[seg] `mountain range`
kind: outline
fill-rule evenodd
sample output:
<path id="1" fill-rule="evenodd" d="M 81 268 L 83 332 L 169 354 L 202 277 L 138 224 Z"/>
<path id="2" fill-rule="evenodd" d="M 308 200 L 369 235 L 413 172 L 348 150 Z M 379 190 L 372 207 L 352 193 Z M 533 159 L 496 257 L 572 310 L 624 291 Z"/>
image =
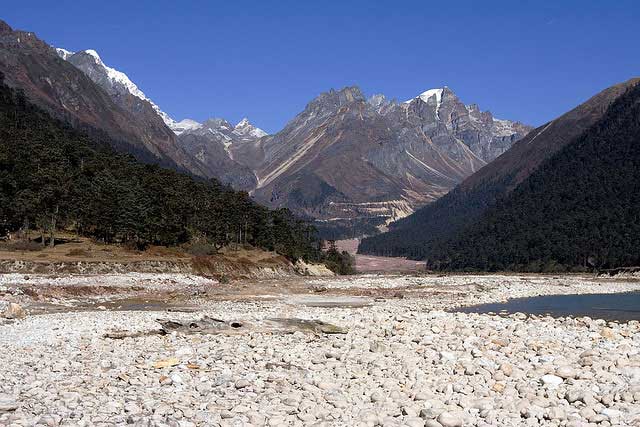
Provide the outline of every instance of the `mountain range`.
<path id="1" fill-rule="evenodd" d="M 234 158 L 254 168 L 259 183 L 253 193 L 257 200 L 270 206 L 285 206 L 300 214 L 316 219 L 328 232 L 335 235 L 373 233 L 379 228 L 442 196 L 464 178 L 479 169 L 527 133 L 529 128 L 518 123 L 493 119 L 490 112 L 481 112 L 476 105 L 465 106 L 449 88 L 428 91 L 404 103 L 388 100 L 380 94 L 367 99 L 357 87 L 348 87 L 341 90 L 323 93 L 315 99 L 280 132 L 234 150 Z"/>
<path id="2" fill-rule="evenodd" d="M 491 163 L 466 179 L 446 196 L 393 224 L 389 232 L 364 239 L 358 248 L 361 253 L 409 257 L 428 260 L 431 268 L 441 268 L 490 270 L 515 269 L 546 271 L 570 268 L 603 267 L 633 263 L 640 243 L 623 236 L 633 237 L 638 224 L 637 175 L 639 157 L 637 149 L 640 132 L 637 125 L 637 111 L 640 98 L 639 79 L 635 78 L 606 89 L 570 111 L 534 130 Z"/>
<path id="3" fill-rule="evenodd" d="M 299 218 L 313 220 L 324 238 L 368 236 L 360 243 L 360 253 L 424 258 L 433 269 L 525 270 L 546 271 L 613 267 L 636 262 L 639 202 L 637 140 L 640 134 L 637 121 L 640 92 L 639 78 L 607 88 L 572 110 L 535 129 L 521 123 L 497 118 L 475 104 L 466 104 L 448 87 L 429 89 L 402 103 L 381 95 L 365 96 L 356 85 L 319 94 L 278 133 L 269 135 L 245 118 L 235 125 L 222 118 L 176 120 L 154 103 L 125 73 L 108 66 L 94 49 L 73 52 L 48 45 L 30 32 L 16 31 L 0 20 L 0 73 L 15 100 L 25 99 L 98 143 L 105 143 L 144 162 L 172 168 L 203 180 L 211 179 L 247 193 L 252 199 L 270 208 L 287 208 Z"/>
<path id="4" fill-rule="evenodd" d="M 450 188 L 506 150 L 529 131 L 527 125 L 496 119 L 488 112 L 482 112 L 476 104 L 464 105 L 449 88 L 433 89 L 403 103 L 388 100 L 381 94 L 367 99 L 356 86 L 323 93 L 314 100 L 280 132 L 271 136 L 244 119 L 235 126 L 221 118 L 213 118 L 200 123 L 191 119 L 176 121 L 158 107 L 123 73 L 107 66 L 93 49 L 74 53 L 57 48 L 58 54 L 78 68 L 117 100 L 131 95 L 148 102 L 177 137 L 177 145 L 201 164 L 206 173 L 238 189 L 251 192 L 258 201 L 271 207 L 287 207 L 302 216 L 316 220 L 328 235 L 375 233 L 376 229 L 445 194 Z"/>
<path id="5" fill-rule="evenodd" d="M 5 72 L 7 84 L 23 90 L 29 99 L 56 116 L 84 129 L 106 133 L 113 144 L 145 161 L 156 162 L 205 178 L 215 178 L 237 189 L 249 192 L 256 201 L 273 208 L 287 207 L 301 217 L 314 220 L 325 236 L 337 237 L 375 233 L 386 228 L 388 224 L 436 200 L 505 151 L 532 129 L 521 123 L 498 119 L 474 104 L 464 104 L 449 87 L 428 90 L 405 102 L 390 101 L 381 94 L 367 98 L 356 86 L 327 91 L 315 98 L 279 132 L 269 135 L 245 119 L 234 125 L 219 117 L 200 122 L 190 119 L 174 120 L 150 99 L 122 72 L 108 66 L 94 49 L 75 52 L 49 46 L 30 32 L 14 31 L 3 21 L 0 25 L 0 71 Z"/>

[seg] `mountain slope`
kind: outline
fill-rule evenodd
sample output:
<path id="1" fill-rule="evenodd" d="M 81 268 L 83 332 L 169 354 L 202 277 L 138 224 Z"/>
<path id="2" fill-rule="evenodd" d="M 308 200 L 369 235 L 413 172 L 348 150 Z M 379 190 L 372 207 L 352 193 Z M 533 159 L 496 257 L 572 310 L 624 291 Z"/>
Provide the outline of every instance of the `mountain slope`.
<path id="1" fill-rule="evenodd" d="M 229 184 L 235 189 L 249 191 L 255 188 L 257 181 L 253 171 L 248 167 L 235 161 L 229 148 L 234 145 L 254 142 L 266 133 L 250 124 L 248 120 L 244 119 L 235 126 L 223 119 L 215 118 L 206 121 L 198 126 L 181 132 L 178 137 L 178 143 L 187 153 L 196 158 L 206 166 L 208 172 L 217 176 L 220 181 Z"/>
<path id="2" fill-rule="evenodd" d="M 98 141 L 52 117 L 42 109 L 29 102 L 21 92 L 3 84 L 4 75 L 0 71 L 0 235 L 19 230 L 32 230 L 48 240 L 54 240 L 56 230 L 69 230 L 109 242 L 119 242 L 142 247 L 149 244 L 174 245 L 194 240 L 216 248 L 234 242 L 243 242 L 278 252 L 292 259 L 299 258 L 315 259 L 319 256 L 318 245 L 308 225 L 297 220 L 285 211 L 270 211 L 252 201 L 246 193 L 233 191 L 220 185 L 214 180 L 205 182 L 169 169 L 137 162 L 129 156 L 113 152 L 110 141 Z"/>
<path id="3" fill-rule="evenodd" d="M 59 118 L 70 122 L 77 127 L 93 133 L 107 132 L 111 142 L 120 150 L 130 152 L 146 161 L 159 162 L 179 168 L 189 169 L 190 165 L 185 160 L 184 155 L 175 146 L 175 140 L 171 132 L 157 116 L 150 105 L 131 95 L 117 102 L 103 89 L 70 63 L 60 58 L 56 50 L 39 39 L 32 32 L 16 31 L 0 20 L 0 70 L 5 74 L 6 83 L 13 87 L 22 89 L 28 98 Z M 133 117 L 130 111 L 138 107 L 141 112 L 139 116 Z M 122 108 L 125 104 L 130 106 L 129 111 Z M 148 108 L 152 114 L 144 112 Z M 136 117 L 146 117 L 141 121 Z M 192 170 L 195 174 L 201 171 Z"/>
<path id="4" fill-rule="evenodd" d="M 152 138 L 167 141 L 163 149 L 164 153 L 177 160 L 187 170 L 206 177 L 214 177 L 238 190 L 249 191 L 255 187 L 256 181 L 254 173 L 246 167 L 234 161 L 229 154 L 228 145 L 232 142 L 252 141 L 267 134 L 263 131 L 255 127 L 245 118 L 235 127 L 225 122 L 227 126 L 214 119 L 201 123 L 188 119 L 177 122 L 150 100 L 126 74 L 106 65 L 95 50 L 87 50 L 74 53 L 60 48 L 56 49 L 59 56 L 75 66 L 109 94 L 112 100 L 139 123 L 149 123 L 148 128 L 156 131 Z"/>
<path id="5" fill-rule="evenodd" d="M 428 265 L 433 268 L 446 269 L 557 271 L 568 269 L 609 268 L 640 265 L 640 85 L 635 85 L 613 103 L 602 118 L 580 136 L 544 162 L 506 197 L 486 212 L 479 221 L 456 235 L 434 251 L 428 258 Z"/>
<path id="6" fill-rule="evenodd" d="M 105 65 L 98 53 L 94 50 L 90 49 L 74 53 L 57 47 L 56 51 L 61 58 L 68 61 L 81 70 L 95 82 L 108 92 L 113 97 L 122 97 L 130 94 L 139 99 L 148 102 L 156 113 L 170 129 L 178 123 L 163 111 L 140 90 L 136 84 L 131 81 L 127 75 L 120 71 Z"/>
<path id="7" fill-rule="evenodd" d="M 258 184 L 254 194 L 257 200 L 274 207 L 285 206 L 302 215 L 317 219 L 323 229 L 356 234 L 371 233 L 391 220 L 405 216 L 418 207 L 437 199 L 463 179 L 486 164 L 527 132 L 529 128 L 521 124 L 494 119 L 490 112 L 482 112 L 475 106 L 465 106 L 449 88 L 428 91 L 402 105 L 378 95 L 367 100 L 357 87 L 348 87 L 341 90 L 324 93 L 312 101 L 281 132 L 240 147 L 231 147 L 233 158 L 256 171 Z"/>
<path id="8" fill-rule="evenodd" d="M 162 156 L 167 156 L 190 172 L 207 177 L 218 177 L 218 175 L 186 153 L 178 143 L 174 132 L 169 126 L 177 127 L 177 123 L 150 100 L 144 94 L 125 74 L 106 65 L 95 50 L 86 50 L 75 53 L 67 52 L 62 56 L 86 75 L 109 94 L 112 100 L 133 119 L 138 126 L 144 140 L 151 141 L 155 149 L 155 154 Z"/>
<path id="9" fill-rule="evenodd" d="M 576 108 L 552 121 L 534 130 L 494 161 L 465 180 L 460 185 L 436 202 L 419 210 L 412 215 L 394 224 L 390 232 L 362 240 L 359 250 L 363 253 L 370 253 L 419 258 L 429 257 L 433 248 L 459 231 L 470 225 L 498 200 L 502 198 L 521 183 L 547 159 L 580 136 L 583 132 L 599 120 L 613 102 L 629 88 L 637 84 L 638 78 L 604 90 Z"/>

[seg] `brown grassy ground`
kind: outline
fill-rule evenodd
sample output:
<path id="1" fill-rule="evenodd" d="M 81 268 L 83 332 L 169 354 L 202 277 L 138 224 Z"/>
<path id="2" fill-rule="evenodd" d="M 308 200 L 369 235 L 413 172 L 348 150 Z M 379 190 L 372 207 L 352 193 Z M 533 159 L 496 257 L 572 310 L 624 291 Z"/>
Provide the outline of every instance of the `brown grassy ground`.
<path id="1" fill-rule="evenodd" d="M 184 248 L 176 247 L 152 246 L 143 251 L 133 250 L 120 245 L 105 244 L 71 234 L 60 234 L 55 237 L 61 242 L 52 248 L 47 246 L 39 250 L 10 250 L 0 244 L 0 260 L 12 260 L 42 262 L 76 262 L 81 261 L 104 262 L 161 261 L 180 261 L 187 262 L 192 260 L 194 256 L 188 253 Z M 211 258 L 250 265 L 255 263 L 276 264 L 286 264 L 287 260 L 276 253 L 253 248 L 241 247 L 226 247 Z"/>
<path id="2" fill-rule="evenodd" d="M 390 273 L 403 273 L 420 272 L 425 270 L 425 263 L 421 261 L 417 261 L 407 260 L 406 258 L 373 256 L 356 254 L 360 239 L 336 240 L 336 245 L 340 251 L 346 251 L 355 256 L 356 260 L 356 271 L 363 273 L 385 272 Z"/>

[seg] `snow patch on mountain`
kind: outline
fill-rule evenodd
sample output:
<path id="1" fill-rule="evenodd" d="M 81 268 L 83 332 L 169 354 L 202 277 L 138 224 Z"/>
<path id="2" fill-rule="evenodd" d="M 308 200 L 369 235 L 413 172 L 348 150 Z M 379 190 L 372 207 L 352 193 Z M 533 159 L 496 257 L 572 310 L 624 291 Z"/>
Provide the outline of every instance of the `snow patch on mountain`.
<path id="1" fill-rule="evenodd" d="M 430 98 L 435 95 L 436 96 L 437 108 L 439 108 L 441 104 L 442 100 L 442 96 L 444 89 L 445 88 L 438 88 L 434 89 L 431 89 L 426 91 L 417 96 L 425 102 L 427 102 L 429 98 Z"/>
<path id="2" fill-rule="evenodd" d="M 233 133 L 239 136 L 244 137 L 248 137 L 259 138 L 269 135 L 265 131 L 252 125 L 247 118 L 243 118 L 234 128 Z"/>
<path id="3" fill-rule="evenodd" d="M 95 65 L 102 69 L 109 81 L 111 86 L 123 88 L 127 92 L 140 99 L 148 102 L 169 128 L 177 134 L 185 129 L 192 129 L 195 125 L 193 120 L 186 119 L 180 122 L 174 120 L 149 98 L 144 93 L 126 74 L 120 71 L 106 65 L 98 53 L 94 49 L 89 49 L 75 53 L 62 48 L 56 48 L 56 52 L 62 59 L 67 60 L 76 55 L 84 55 L 92 57 Z"/>
<path id="4" fill-rule="evenodd" d="M 56 52 L 62 59 L 66 60 L 75 53 L 62 48 L 55 48 Z"/>
<path id="5" fill-rule="evenodd" d="M 202 124 L 194 120 L 190 119 L 184 119 L 178 122 L 174 121 L 172 125 L 167 124 L 177 135 L 202 128 Z"/>
<path id="6" fill-rule="evenodd" d="M 404 102 L 407 104 L 417 99 L 420 99 L 426 102 L 435 94 L 436 98 L 437 107 L 441 106 L 442 99 L 442 95 L 444 91 L 444 88 L 437 88 L 433 89 L 430 89 L 421 93 L 421 94 Z"/>
<path id="7" fill-rule="evenodd" d="M 419 99 L 426 103 L 433 97 L 435 97 L 436 101 L 435 114 L 436 118 L 439 118 L 439 110 L 442 103 L 442 98 L 444 90 L 446 86 L 442 88 L 436 88 L 425 91 L 416 97 L 409 100 L 405 101 L 405 104 L 408 104 L 418 99 Z"/>
<path id="8" fill-rule="evenodd" d="M 101 66 L 105 71 L 109 79 L 115 84 L 119 84 L 125 87 L 128 92 L 137 97 L 143 100 L 150 102 L 156 111 L 160 110 L 137 86 L 137 85 L 132 82 L 126 74 L 106 65 L 96 51 L 92 49 L 83 50 L 84 53 L 93 57 L 97 65 Z"/>

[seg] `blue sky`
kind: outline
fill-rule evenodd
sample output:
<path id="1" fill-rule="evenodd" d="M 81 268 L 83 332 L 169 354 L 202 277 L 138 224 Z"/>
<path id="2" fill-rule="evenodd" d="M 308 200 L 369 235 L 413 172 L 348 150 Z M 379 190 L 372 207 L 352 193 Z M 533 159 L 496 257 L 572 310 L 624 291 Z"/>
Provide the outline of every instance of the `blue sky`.
<path id="1" fill-rule="evenodd" d="M 359 85 L 367 95 L 382 93 L 391 98 L 406 100 L 427 89 L 449 85 L 465 103 L 474 102 L 498 116 L 539 126 L 610 85 L 640 74 L 640 37 L 636 29 L 640 18 L 640 2 L 624 0 L 540 1 L 326 1 L 119 1 L 32 1 L 6 4 L 0 16 L 15 28 L 33 31 L 49 43 L 72 50 L 96 49 L 107 64 L 125 72 L 149 97 L 176 119 L 223 117 L 235 123 L 244 116 L 270 133 L 278 130 L 320 92 L 349 85 Z"/>

